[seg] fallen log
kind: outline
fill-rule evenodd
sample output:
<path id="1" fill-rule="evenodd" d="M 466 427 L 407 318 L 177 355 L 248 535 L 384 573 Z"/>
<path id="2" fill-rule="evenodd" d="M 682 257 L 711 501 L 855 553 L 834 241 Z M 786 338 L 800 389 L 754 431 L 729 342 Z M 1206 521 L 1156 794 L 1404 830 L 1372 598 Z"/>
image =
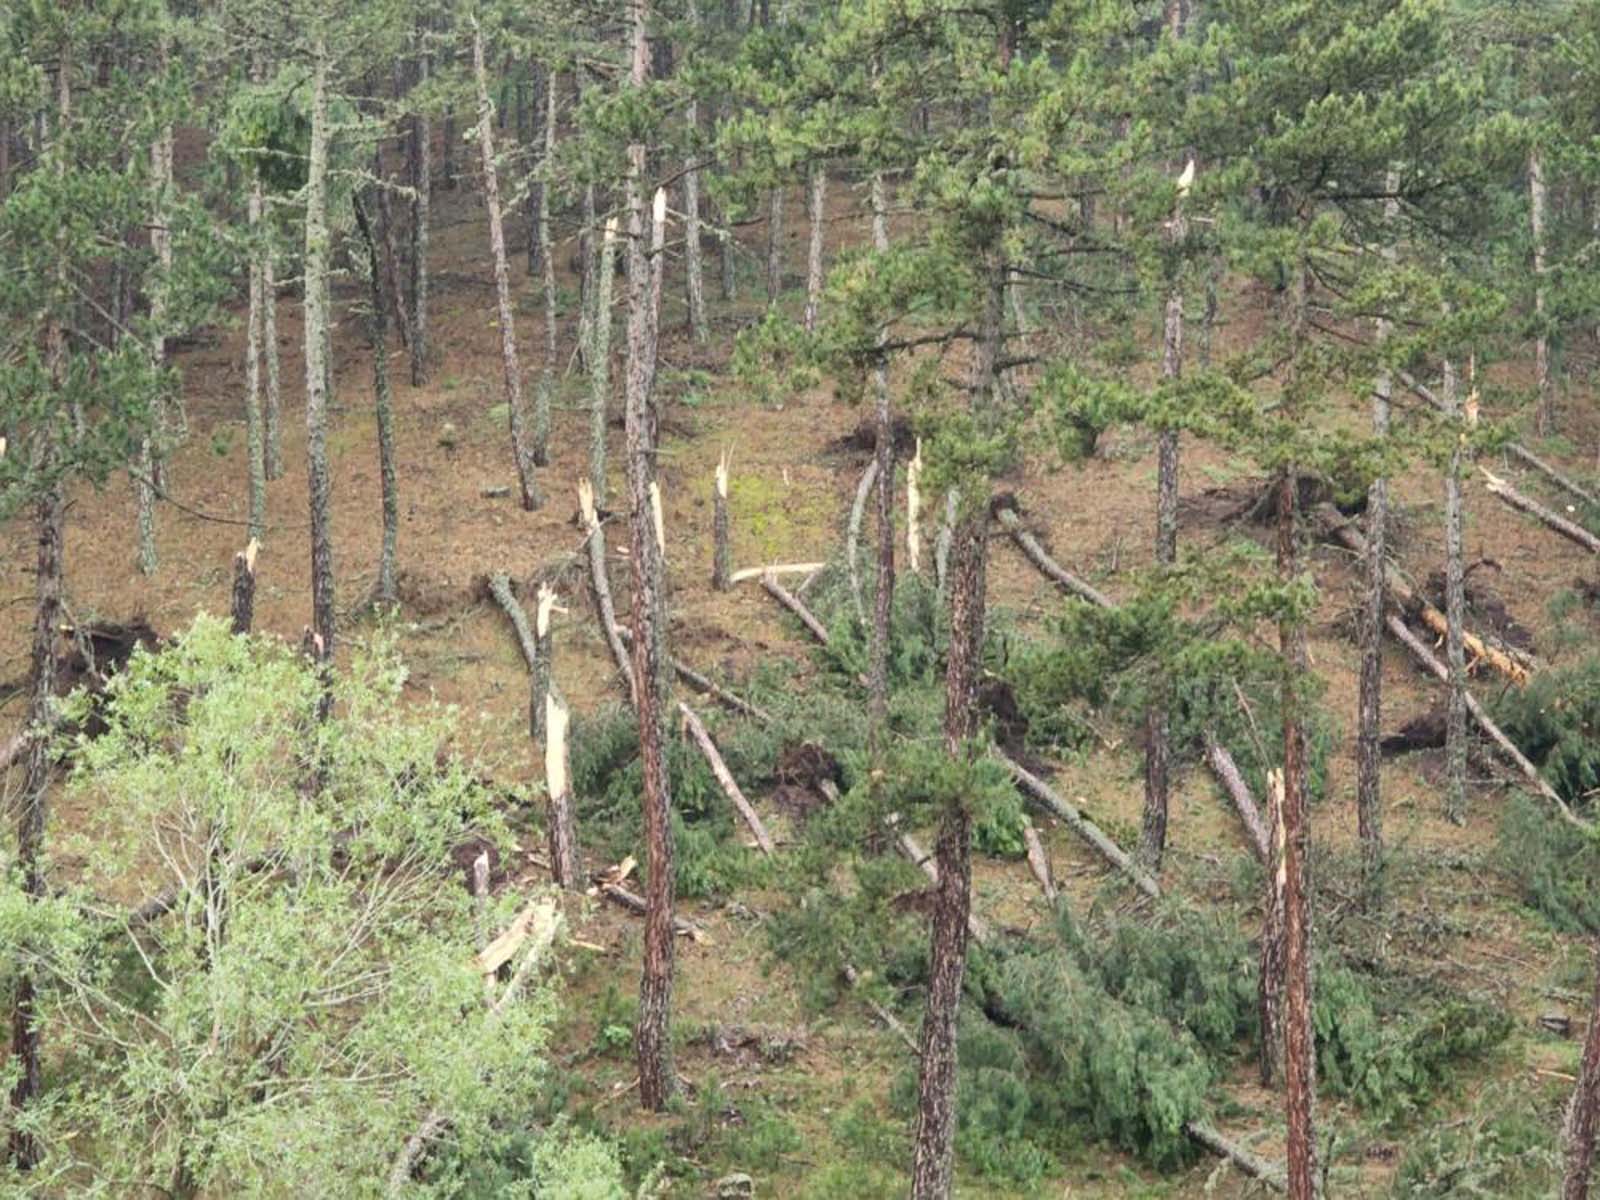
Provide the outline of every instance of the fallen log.
<path id="1" fill-rule="evenodd" d="M 868 464 L 857 487 L 851 509 L 847 526 L 846 549 L 846 563 L 852 599 L 859 621 L 865 626 L 866 618 L 858 561 L 859 540 L 867 502 L 878 475 L 879 467 L 877 460 L 873 459 Z"/>
<path id="2" fill-rule="evenodd" d="M 602 883 L 597 886 L 600 894 L 635 915 L 644 916 L 647 912 L 647 904 L 643 898 L 618 883 Z M 709 943 L 709 938 L 697 924 L 680 917 L 673 916 L 673 931 L 678 936 L 688 937 L 698 944 Z"/>
<path id="3" fill-rule="evenodd" d="M 1010 507 L 1001 507 L 996 511 L 999 521 L 1015 543 L 1034 566 L 1045 576 L 1067 592 L 1105 609 L 1116 608 L 1115 603 L 1093 586 L 1072 574 L 1056 563 Z"/>
<path id="4" fill-rule="evenodd" d="M 1206 761 L 1233 803 L 1248 836 L 1251 847 L 1259 862 L 1266 864 L 1271 858 L 1271 839 L 1263 816 L 1253 798 L 1237 764 L 1228 750 L 1211 737 L 1207 735 L 1205 749 Z"/>
<path id="5" fill-rule="evenodd" d="M 497 1024 L 523 989 L 532 971 L 552 946 L 561 926 L 560 914 L 553 902 L 546 901 L 526 911 L 528 929 L 523 941 L 532 942 L 523 960 L 509 981 L 489 1006 L 488 1023 L 491 1027 Z M 387 1191 L 390 1196 L 400 1195 L 406 1190 L 416 1163 L 426 1148 L 448 1125 L 450 1119 L 443 1109 L 436 1107 L 429 1111 L 397 1153 L 387 1177 Z M 524 921 L 519 913 L 518 922 Z"/>
<path id="6" fill-rule="evenodd" d="M 920 1050 L 916 1042 L 904 1025 L 895 1015 L 869 996 L 864 996 L 866 1004 L 885 1026 L 897 1035 L 913 1055 L 920 1058 Z M 855 968 L 847 962 L 843 967 L 843 973 L 847 983 L 854 989 L 859 984 L 859 975 Z"/>
<path id="7" fill-rule="evenodd" d="M 808 631 L 826 648 L 831 642 L 830 636 L 827 630 L 813 613 L 796 597 L 781 585 L 773 574 L 769 572 L 760 580 L 764 589 L 801 621 Z"/>
<path id="8" fill-rule="evenodd" d="M 728 503 L 728 455 L 725 449 L 719 458 L 714 478 L 713 497 L 713 559 L 712 586 L 715 591 L 727 591 L 731 586 L 731 546 L 730 517 Z"/>
<path id="9" fill-rule="evenodd" d="M 1532 469 L 1542 474 L 1552 482 L 1570 494 L 1590 505 L 1600 507 L 1600 499 L 1591 491 L 1578 483 L 1519 443 L 1513 442 L 1506 446 L 1507 453 Z M 1449 412 L 1443 402 L 1429 389 L 1408 372 L 1402 370 L 1397 374 L 1400 379 L 1412 392 L 1442 413 Z"/>
<path id="10" fill-rule="evenodd" d="M 535 658 L 531 666 L 529 711 L 530 737 L 537 740 L 546 737 L 547 700 L 551 692 L 553 657 L 553 638 L 550 619 L 557 607 L 555 591 L 547 584 L 540 584 L 537 594 L 534 632 Z"/>
<path id="11" fill-rule="evenodd" d="M 496 572 L 489 577 L 488 588 L 491 595 L 506 613 L 514 629 L 523 655 L 531 672 L 538 669 L 538 657 L 536 641 L 525 612 L 512 590 L 509 575 L 503 572 Z"/>
<path id="12" fill-rule="evenodd" d="M 1537 769 L 1493 721 L 1472 692 L 1467 690 L 1464 697 L 1468 713 L 1482 731 L 1541 797 L 1552 803 L 1566 822 L 1587 833 L 1594 832 L 1595 826 L 1574 814 L 1566 803 L 1538 773 Z M 1386 616 L 1386 624 L 1390 631 L 1412 654 L 1424 668 L 1448 687 L 1449 670 L 1422 640 L 1394 612 Z"/>
<path id="13" fill-rule="evenodd" d="M 1101 829 L 1045 783 L 1001 751 L 996 750 L 995 754 L 1008 768 L 1020 788 L 1048 811 L 1066 824 L 1108 862 L 1128 877 L 1143 893 L 1152 898 L 1160 898 L 1161 890 L 1155 879 L 1146 872 Z"/>
<path id="14" fill-rule="evenodd" d="M 681 661 L 669 656 L 668 662 L 673 671 L 692 689 L 717 701 L 726 707 L 765 724 L 772 724 L 773 717 L 764 709 L 728 690 Z M 616 632 L 624 645 L 631 647 L 631 631 L 619 626 Z"/>
<path id="15" fill-rule="evenodd" d="M 630 701 L 634 693 L 634 678 L 631 660 L 623 646 L 607 579 L 604 535 L 595 506 L 593 490 L 587 479 L 579 479 L 578 495 L 591 569 L 591 591 L 605 638 L 618 671 L 625 681 Z"/>
<path id="16" fill-rule="evenodd" d="M 920 868 L 933 883 L 938 883 L 938 872 L 932 856 L 924 851 L 917 841 L 908 833 L 900 829 L 896 815 L 891 814 L 887 823 L 903 856 Z M 991 932 L 987 925 L 976 913 L 969 908 L 968 929 L 974 941 L 981 945 L 987 945 L 991 939 Z"/>
<path id="17" fill-rule="evenodd" d="M 1586 529 L 1519 491 L 1508 481 L 1479 466 L 1486 479 L 1486 489 L 1509 506 L 1533 517 L 1555 532 L 1592 553 L 1600 554 L 1600 539 Z"/>
<path id="18" fill-rule="evenodd" d="M 770 857 L 775 853 L 773 842 L 759 815 L 742 792 L 701 720 L 687 704 L 680 701 L 679 706 L 685 726 L 701 752 L 717 781 L 754 836 L 762 853 Z"/>
<path id="19" fill-rule="evenodd" d="M 1386 562 L 1384 568 L 1385 589 L 1394 603 L 1403 611 L 1414 615 L 1441 639 L 1448 636 L 1447 618 L 1413 587 L 1392 564 Z M 1467 651 L 1477 661 L 1485 662 L 1513 682 L 1520 685 L 1527 681 L 1530 671 L 1519 653 L 1491 646 L 1476 634 L 1464 631 L 1463 640 Z M 1321 503 L 1314 511 L 1322 532 L 1359 556 L 1366 556 L 1367 544 L 1363 535 L 1331 504 Z"/>
<path id="20" fill-rule="evenodd" d="M 1282 1166 L 1256 1155 L 1222 1134 L 1207 1122 L 1197 1120 L 1184 1123 L 1184 1132 L 1199 1145 L 1230 1162 L 1246 1174 L 1260 1181 L 1275 1191 L 1286 1192 L 1286 1173 Z"/>
<path id="21" fill-rule="evenodd" d="M 1058 891 L 1049 859 L 1036 828 L 1030 820 L 1024 824 L 1024 836 L 1027 858 L 1030 868 L 1040 886 L 1047 904 L 1054 906 L 1058 898 Z"/>
<path id="22" fill-rule="evenodd" d="M 730 585 L 764 577 L 768 575 L 791 574 L 810 574 L 821 571 L 827 564 L 823 562 L 796 562 L 792 563 L 778 563 L 740 569 L 734 572 L 730 577 Z"/>

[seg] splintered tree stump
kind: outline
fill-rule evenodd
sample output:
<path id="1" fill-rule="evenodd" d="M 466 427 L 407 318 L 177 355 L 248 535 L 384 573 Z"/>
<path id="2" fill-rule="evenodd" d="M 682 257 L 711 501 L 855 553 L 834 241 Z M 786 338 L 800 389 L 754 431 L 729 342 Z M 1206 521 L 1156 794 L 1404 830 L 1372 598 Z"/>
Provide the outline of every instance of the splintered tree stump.
<path id="1" fill-rule="evenodd" d="M 753 835 L 762 853 L 770 857 L 775 853 L 773 842 L 759 815 L 742 792 L 701 720 L 687 704 L 680 701 L 679 708 L 684 724 L 706 761 L 718 783 Z"/>
<path id="2" fill-rule="evenodd" d="M 549 827 L 548 839 L 553 875 L 559 887 L 569 890 L 579 890 L 581 886 L 581 871 L 572 800 L 568 737 L 570 725 L 569 711 L 555 696 L 546 694 L 545 698 L 545 760 Z"/>
<path id="3" fill-rule="evenodd" d="M 231 598 L 231 628 L 235 635 L 248 634 L 252 629 L 256 575 L 256 561 L 260 543 L 252 537 L 244 550 L 235 555 L 233 584 Z"/>
<path id="4" fill-rule="evenodd" d="M 728 591 L 732 585 L 732 568 L 731 539 L 728 494 L 728 453 L 724 451 L 719 460 L 715 475 L 713 491 L 713 560 L 712 585 L 715 591 Z"/>
<path id="5" fill-rule="evenodd" d="M 531 737 L 536 740 L 544 738 L 547 726 L 547 698 L 550 694 L 553 663 L 553 641 L 551 618 L 556 606 L 556 596 L 553 589 L 546 584 L 541 584 L 537 593 L 534 630 L 535 657 L 531 667 L 529 715 Z"/>

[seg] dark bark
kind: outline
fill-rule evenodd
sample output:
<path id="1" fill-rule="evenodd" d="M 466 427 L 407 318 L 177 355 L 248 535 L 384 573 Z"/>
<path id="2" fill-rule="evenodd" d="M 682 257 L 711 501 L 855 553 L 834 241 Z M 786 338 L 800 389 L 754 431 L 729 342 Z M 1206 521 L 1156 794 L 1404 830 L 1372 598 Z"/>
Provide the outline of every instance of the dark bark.
<path id="1" fill-rule="evenodd" d="M 881 752 L 888 719 L 889 693 L 889 663 L 895 581 L 894 508 L 895 443 L 887 357 L 881 351 L 873 367 L 877 518 L 877 572 L 869 662 L 869 749 L 875 758 Z M 882 174 L 875 174 L 871 183 L 873 243 L 875 252 L 885 253 L 889 246 L 885 186 Z M 878 329 L 879 348 L 888 340 L 888 328 Z"/>
<path id="2" fill-rule="evenodd" d="M 1311 1200 L 1315 1193 L 1316 1151 L 1313 1124 L 1314 1088 L 1314 1034 L 1311 1005 L 1309 906 L 1306 876 L 1309 845 L 1306 762 L 1298 687 L 1308 668 L 1304 629 L 1301 620 L 1287 615 L 1280 622 L 1284 761 L 1282 814 L 1282 880 L 1284 979 L 1284 1068 L 1287 1120 L 1287 1171 L 1290 1200 Z M 1287 469 L 1280 484 L 1277 553 L 1279 580 L 1287 586 L 1298 577 L 1297 528 L 1298 493 L 1296 473 Z"/>
<path id="3" fill-rule="evenodd" d="M 1283 846 L 1284 842 L 1282 777 L 1280 771 L 1269 774 L 1266 821 L 1269 834 L 1264 862 L 1265 881 L 1261 935 L 1258 950 L 1259 1073 L 1263 1086 L 1272 1086 L 1284 1078 L 1284 1041 L 1283 1002 L 1285 975 Z"/>
<path id="4" fill-rule="evenodd" d="M 1567 1108 L 1563 1130 L 1565 1170 L 1560 1200 L 1588 1200 L 1597 1133 L 1600 1123 L 1600 943 L 1596 944 L 1596 980 L 1579 1076 Z"/>
<path id="5" fill-rule="evenodd" d="M 55 637 L 62 611 L 64 503 L 59 489 L 52 484 L 36 505 L 37 559 L 35 587 L 35 614 L 29 680 L 29 727 L 42 732 L 50 724 L 56 681 Z M 40 900 L 46 892 L 42 861 L 50 770 L 49 737 L 35 736 L 27 744 L 26 775 L 18 812 L 18 861 L 25 895 Z M 11 1055 L 18 1077 L 10 1096 L 11 1107 L 20 1114 L 41 1092 L 40 1036 L 33 974 L 25 966 L 19 971 L 13 999 Z M 40 1160 L 40 1147 L 33 1135 L 14 1129 L 9 1140 L 10 1157 L 19 1170 L 31 1170 Z M 53 328 L 49 340 L 54 375 L 59 380 L 64 347 L 60 328 Z"/>
<path id="6" fill-rule="evenodd" d="M 373 355 L 374 396 L 380 475 L 382 537 L 377 576 L 372 593 L 373 603 L 391 607 L 397 603 L 396 560 L 399 522 L 394 421 L 388 371 L 387 322 L 382 283 L 379 247 L 359 195 L 352 195 L 352 204 L 357 225 L 367 249 L 369 272 L 369 334 Z"/>
<path id="7" fill-rule="evenodd" d="M 237 635 L 248 634 L 252 631 L 256 577 L 256 560 L 258 552 L 258 544 L 253 538 L 244 550 L 236 554 L 234 564 L 234 573 L 231 597 L 231 631 Z"/>
<path id="8" fill-rule="evenodd" d="M 544 228 L 539 217 L 543 206 L 544 184 L 542 178 L 536 176 L 530 179 L 525 202 L 525 213 L 528 227 L 526 264 L 528 273 L 531 277 L 539 272 L 544 251 L 543 242 Z M 528 141 L 531 159 L 537 160 L 543 152 L 546 93 L 551 85 L 551 71 L 532 63 L 532 118 Z M 525 108 L 524 89 L 518 84 L 518 136 L 522 136 L 525 124 Z"/>
<path id="9" fill-rule="evenodd" d="M 410 118 L 410 147 L 412 199 L 411 216 L 411 281 L 412 285 L 411 330 L 409 341 L 411 381 L 414 387 L 424 386 L 428 375 L 427 330 L 428 302 L 428 250 L 431 216 L 432 160 L 432 127 L 427 117 L 418 112 Z M 426 83 L 431 63 L 428 55 L 422 54 L 418 61 L 419 82 Z"/>
<path id="10" fill-rule="evenodd" d="M 327 286 L 329 239 L 326 214 L 328 155 L 328 54 L 319 41 L 315 56 L 305 224 L 305 327 L 306 409 L 313 629 L 326 690 L 318 714 L 325 718 L 331 707 L 331 678 L 327 672 L 335 650 L 334 568 L 331 526 L 331 479 L 326 446 L 328 393 L 327 386 L 328 319 Z"/>
<path id="11" fill-rule="evenodd" d="M 1464 637 L 1465 603 L 1462 485 L 1465 432 L 1460 426 L 1460 405 L 1454 364 L 1445 360 L 1443 392 L 1455 439 L 1445 476 L 1445 550 L 1446 663 L 1450 674 L 1446 724 L 1446 816 L 1458 824 L 1465 820 L 1467 755 L 1466 664 Z"/>
<path id="12" fill-rule="evenodd" d="M 537 592 L 534 628 L 534 659 L 530 668 L 530 736 L 537 740 L 546 737 L 547 699 L 551 692 L 553 656 L 553 635 L 551 625 L 552 612 L 555 604 L 555 594 L 548 585 L 541 584 Z"/>
<path id="13" fill-rule="evenodd" d="M 713 487 L 713 556 L 712 587 L 718 591 L 727 591 L 731 586 L 732 566 L 730 524 L 728 505 L 728 478 L 726 455 L 719 462 Z"/>

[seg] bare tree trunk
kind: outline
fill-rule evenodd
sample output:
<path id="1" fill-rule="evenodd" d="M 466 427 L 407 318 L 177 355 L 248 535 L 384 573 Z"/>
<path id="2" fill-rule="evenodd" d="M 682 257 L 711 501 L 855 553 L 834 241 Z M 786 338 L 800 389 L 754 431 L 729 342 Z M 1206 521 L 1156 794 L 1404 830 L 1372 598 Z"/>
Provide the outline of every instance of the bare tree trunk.
<path id="1" fill-rule="evenodd" d="M 411 381 L 414 387 L 422 387 L 428 380 L 428 254 L 431 218 L 432 160 L 432 127 L 428 118 L 419 111 L 411 116 L 411 184 L 413 189 L 411 231 L 412 328 L 409 340 Z M 418 58 L 419 83 L 426 84 L 430 71 L 430 56 L 424 52 Z M 419 42 L 423 32 L 419 27 Z"/>
<path id="2" fill-rule="evenodd" d="M 579 235 L 579 256 L 581 260 L 579 328 L 578 333 L 579 352 L 585 365 L 592 373 L 593 365 L 590 359 L 594 337 L 593 316 L 597 278 L 596 257 L 599 252 L 596 198 L 596 190 L 592 182 L 587 182 L 582 193 L 582 222 Z"/>
<path id="3" fill-rule="evenodd" d="M 1467 736 L 1465 693 L 1466 689 L 1466 665 L 1464 639 L 1464 578 L 1462 480 L 1465 433 L 1462 425 L 1455 365 L 1447 358 L 1444 362 L 1442 392 L 1454 441 L 1445 478 L 1445 602 L 1447 629 L 1446 660 L 1450 676 L 1446 728 L 1446 754 L 1447 780 L 1445 809 L 1447 817 L 1457 825 L 1465 820 Z"/>
<path id="4" fill-rule="evenodd" d="M 695 165 L 698 146 L 691 144 L 682 183 L 685 220 L 685 264 L 687 297 L 691 334 L 697 344 L 707 341 L 708 331 L 703 282 L 700 209 L 700 173 Z M 692 143 L 697 139 L 699 130 L 699 108 L 697 98 L 691 94 L 685 117 Z M 699 14 L 697 0 L 686 0 L 686 16 L 692 33 L 697 35 L 699 28 Z"/>
<path id="5" fill-rule="evenodd" d="M 593 306 L 590 319 L 591 340 L 588 350 L 590 382 L 590 422 L 589 477 L 597 502 L 603 502 L 606 494 L 607 423 L 611 388 L 609 376 L 612 315 L 612 290 L 617 223 L 614 217 L 607 220 L 600 244 L 598 274 L 592 294 Z"/>
<path id="6" fill-rule="evenodd" d="M 248 509 L 248 530 L 251 540 L 264 538 L 266 495 L 265 451 L 262 421 L 261 373 L 264 290 L 263 250 L 261 246 L 264 189 L 258 173 L 252 180 L 248 203 L 248 219 L 251 242 L 249 266 L 246 368 L 246 413 L 249 504 Z"/>
<path id="7" fill-rule="evenodd" d="M 782 291 L 784 260 L 782 239 L 783 213 L 783 192 L 781 186 L 775 186 L 770 190 L 768 205 L 766 273 L 766 294 L 769 307 L 776 303 Z"/>
<path id="8" fill-rule="evenodd" d="M 489 95 L 481 26 L 475 14 L 471 19 L 473 32 L 472 52 L 478 111 L 477 130 L 482 160 L 485 201 L 488 215 L 497 294 L 505 394 L 509 410 L 509 426 L 523 509 L 531 512 L 542 505 L 535 472 L 534 456 L 523 399 L 521 374 L 515 335 L 514 316 L 493 137 L 493 111 Z"/>
<path id="9" fill-rule="evenodd" d="M 264 211 L 264 229 L 265 241 L 262 251 L 261 271 L 262 277 L 262 336 L 266 370 L 266 387 L 263 420 L 263 461 L 265 478 L 270 481 L 281 478 L 284 470 L 282 456 L 280 429 L 281 423 L 281 397 L 280 366 L 276 314 L 277 287 L 275 275 L 273 222 Z"/>
<path id="10" fill-rule="evenodd" d="M 570 718 L 566 707 L 552 694 L 545 697 L 545 757 L 549 813 L 548 837 L 553 875 L 558 886 L 568 890 L 581 890 L 581 866 L 574 819 L 570 782 L 569 745 Z"/>
<path id="11" fill-rule="evenodd" d="M 554 72 L 542 67 L 536 62 L 530 62 L 532 105 L 526 105 L 522 84 L 517 84 L 517 137 L 520 142 L 528 125 L 525 109 L 531 107 L 532 114 L 531 127 L 527 131 L 530 158 L 536 160 L 547 152 L 543 126 L 549 106 L 543 102 L 554 83 Z M 544 240 L 545 228 L 539 217 L 544 204 L 545 185 L 542 177 L 536 173 L 530 178 L 525 203 L 525 212 L 528 226 L 527 247 L 527 272 L 530 277 L 537 274 L 546 248 Z"/>
<path id="12" fill-rule="evenodd" d="M 1554 401 L 1551 374 L 1548 337 L 1544 327 L 1546 308 L 1545 280 L 1547 271 L 1545 234 L 1547 198 L 1541 151 L 1536 147 L 1530 153 L 1528 164 L 1528 180 L 1535 283 L 1535 319 L 1538 324 L 1535 346 L 1535 375 L 1537 391 L 1536 432 L 1541 436 L 1549 436 L 1554 430 Z"/>
<path id="13" fill-rule="evenodd" d="M 656 366 L 658 316 L 651 259 L 646 247 L 646 203 L 643 191 L 647 162 L 647 146 L 637 142 L 629 145 L 626 185 L 629 229 L 628 334 L 625 422 L 632 583 L 634 703 L 638 721 L 643 772 L 647 870 L 644 965 L 635 1042 L 642 1105 L 653 1112 L 662 1108 L 674 1090 L 670 1034 L 673 952 L 674 871 L 670 819 L 671 796 L 665 754 L 665 620 L 662 547 L 658 541 L 652 501 L 656 449 L 652 399 Z M 649 0 L 632 0 L 632 37 L 631 86 L 642 89 L 650 79 Z M 649 236 L 652 250 L 662 244 L 666 195 L 657 191 Z"/>
<path id="14" fill-rule="evenodd" d="M 1153 874 L 1159 873 L 1166 841 L 1169 806 L 1171 746 L 1168 685 L 1164 677 L 1158 683 L 1146 716 L 1145 796 L 1139 853 L 1140 864 Z M 1157 521 L 1155 555 L 1158 566 L 1169 568 L 1176 563 L 1179 486 L 1179 432 L 1175 429 L 1162 429 L 1158 441 Z M 1176 278 L 1169 287 L 1165 303 L 1162 372 L 1164 380 L 1176 380 L 1182 373 L 1183 339 L 1183 294 Z M 1167 231 L 1168 241 L 1176 246 L 1186 236 L 1180 207 L 1175 207 Z M 1181 11 L 1178 5 L 1172 4 L 1168 13 Z"/>
<path id="15" fill-rule="evenodd" d="M 530 736 L 535 739 L 546 738 L 547 698 L 550 694 L 553 674 L 553 637 L 551 621 L 556 599 L 553 589 L 546 584 L 540 584 L 536 596 L 534 631 L 534 659 L 530 666 Z"/>
<path id="16" fill-rule="evenodd" d="M 1315 1193 L 1316 1153 L 1313 1125 L 1314 1089 L 1314 1033 L 1311 1010 L 1310 937 L 1306 866 L 1309 843 L 1305 753 L 1298 687 L 1308 668 L 1303 625 L 1287 615 L 1280 622 L 1284 760 L 1281 822 L 1284 973 L 1284 1070 L 1288 1132 L 1287 1149 L 1288 1188 L 1291 1200 L 1312 1200 Z M 1280 485 L 1277 551 L 1279 579 L 1287 586 L 1298 576 L 1297 530 L 1298 490 L 1296 473 L 1286 468 Z"/>
<path id="17" fill-rule="evenodd" d="M 732 561 L 729 512 L 728 507 L 728 458 L 725 450 L 717 465 L 713 493 L 713 559 L 712 586 L 715 591 L 728 591 L 731 586 Z"/>
<path id="18" fill-rule="evenodd" d="M 879 327 L 877 338 L 880 351 L 872 371 L 877 477 L 877 573 L 869 664 L 869 745 L 874 758 L 881 749 L 888 718 L 889 696 L 889 660 L 895 578 L 894 519 L 894 488 L 895 450 L 887 356 L 883 348 L 888 338 L 887 327 Z M 881 256 L 889 248 L 886 196 L 882 173 L 873 175 L 871 190 L 873 247 Z"/>
<path id="19" fill-rule="evenodd" d="M 1600 943 L 1597 943 L 1596 982 L 1578 1080 L 1567 1108 L 1564 1124 L 1565 1171 L 1560 1200 L 1588 1200 L 1597 1133 L 1600 1123 Z"/>
<path id="20" fill-rule="evenodd" d="M 256 562 L 259 551 L 259 544 L 253 537 L 244 550 L 235 555 L 234 576 L 230 605 L 231 631 L 236 635 L 250 634 L 253 623 L 254 603 L 256 580 Z"/>
<path id="21" fill-rule="evenodd" d="M 1387 552 L 1388 478 L 1378 475 L 1369 487 L 1366 521 L 1367 551 L 1365 562 L 1366 587 L 1361 608 L 1361 655 L 1357 749 L 1358 797 L 1358 826 L 1366 901 L 1372 903 L 1380 898 L 1383 851 L 1380 743 L 1382 712 L 1382 649 L 1384 620 L 1385 556 Z M 1374 437 L 1383 442 L 1388 438 L 1393 380 L 1390 369 L 1384 365 L 1379 371 L 1372 393 L 1372 421 Z M 1386 317 L 1376 320 L 1375 341 L 1380 348 L 1390 339 L 1392 325 Z M 1399 188 L 1399 171 L 1391 166 L 1385 177 L 1385 192 L 1394 193 Z M 1398 200 L 1385 201 L 1384 224 L 1391 224 L 1398 211 Z M 1396 258 L 1394 247 L 1387 243 L 1381 251 L 1386 264 L 1392 265 Z"/>
<path id="22" fill-rule="evenodd" d="M 328 669 L 334 654 L 335 614 L 334 570 L 331 523 L 331 481 L 327 452 L 328 307 L 327 288 L 329 241 L 326 206 L 329 147 L 328 114 L 328 52 L 319 37 L 314 54 L 313 93 L 306 193 L 304 268 L 304 345 L 313 627 L 326 690 L 332 684 Z M 323 712 L 332 696 L 325 690 Z"/>
<path id="23" fill-rule="evenodd" d="M 1264 863 L 1265 883 L 1258 963 L 1258 1011 L 1260 1030 L 1260 1050 L 1259 1073 L 1262 1084 L 1267 1087 L 1284 1078 L 1284 1040 L 1283 1001 L 1286 973 L 1284 929 L 1284 867 L 1285 829 L 1283 821 L 1283 777 L 1281 771 L 1272 771 L 1268 777 L 1266 822 L 1269 833 Z"/>
<path id="24" fill-rule="evenodd" d="M 373 353 L 374 390 L 381 487 L 382 535 L 380 558 L 372 598 L 376 605 L 391 606 L 397 604 L 396 569 L 398 514 L 394 427 L 388 371 L 387 326 L 378 246 L 358 194 L 351 199 L 357 225 L 367 247 L 369 264 L 370 334 Z"/>
<path id="25" fill-rule="evenodd" d="M 551 424 L 550 404 L 556 378 L 558 345 L 557 292 L 554 249 L 551 239 L 549 183 L 540 182 L 536 217 L 539 228 L 538 240 L 544 249 L 541 259 L 544 296 L 544 360 L 535 407 L 535 463 L 540 466 L 548 466 L 548 447 Z M 558 77 L 552 69 L 546 72 L 544 93 L 545 107 L 542 169 L 548 170 L 553 163 L 556 150 L 558 125 Z"/>
<path id="26" fill-rule="evenodd" d="M 156 266 L 153 283 L 149 290 L 149 320 L 153 332 L 150 345 L 151 366 L 160 371 L 166 364 L 166 318 L 173 261 L 170 232 L 167 223 L 168 192 L 172 183 L 173 137 L 171 125 L 166 125 L 159 131 L 150 148 L 151 171 L 150 186 L 151 214 L 150 240 Z M 137 486 L 138 568 L 143 575 L 153 574 L 159 564 L 155 536 L 155 510 L 158 442 L 169 435 L 167 414 L 168 400 L 163 396 L 156 402 L 154 428 L 141 438 L 138 460 L 141 478 Z M 164 37 L 159 59 L 165 64 L 168 54 Z"/>
<path id="27" fill-rule="evenodd" d="M 809 202 L 809 227 L 807 289 L 807 298 L 804 313 L 804 328 L 808 333 L 814 331 L 819 312 L 824 281 L 825 219 L 827 176 L 825 166 L 820 163 L 813 165 L 810 175 L 808 194 Z"/>

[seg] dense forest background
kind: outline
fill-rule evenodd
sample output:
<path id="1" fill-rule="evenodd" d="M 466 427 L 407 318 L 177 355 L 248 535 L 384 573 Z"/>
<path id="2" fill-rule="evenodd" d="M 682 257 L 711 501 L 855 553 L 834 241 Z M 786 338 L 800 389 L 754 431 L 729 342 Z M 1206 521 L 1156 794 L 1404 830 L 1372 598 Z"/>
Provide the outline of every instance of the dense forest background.
<path id="1" fill-rule="evenodd" d="M 1600 572 L 1600 3 L 1579 2 L 1165 0 L 480 0 L 19 0 L 0 9 L 0 982 L 9 1016 L 0 1194 L 23 1196 L 662 1196 L 1587 1196 L 1600 1114 Z"/>

